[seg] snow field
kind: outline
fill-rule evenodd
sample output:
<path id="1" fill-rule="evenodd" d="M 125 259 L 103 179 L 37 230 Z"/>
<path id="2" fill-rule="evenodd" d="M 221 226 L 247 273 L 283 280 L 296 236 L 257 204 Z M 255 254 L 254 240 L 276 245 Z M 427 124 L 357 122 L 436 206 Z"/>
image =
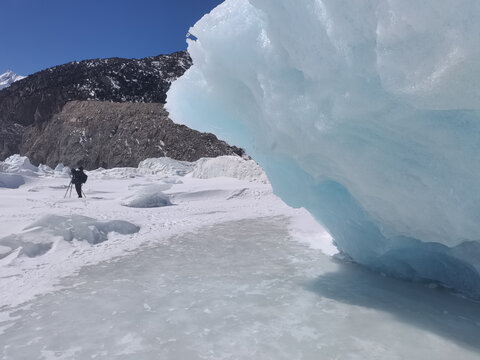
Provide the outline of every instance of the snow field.
<path id="1" fill-rule="evenodd" d="M 0 359 L 153 359 L 239 359 L 396 359 L 477 359 L 479 354 L 480 308 L 477 303 L 455 296 L 443 290 L 391 279 L 329 256 L 336 252 L 331 239 L 304 209 L 291 209 L 274 195 L 269 184 L 224 177 L 197 179 L 189 171 L 177 176 L 173 162 L 167 168 L 151 159 L 148 169 L 117 169 L 92 171 L 84 188 L 87 198 L 64 197 L 69 180 L 63 173 L 46 172 L 24 177 L 26 183 L 17 189 L 0 188 L 1 208 L 0 239 L 44 240 L 52 245 L 30 257 L 19 249 L 0 258 L 0 336 L 2 343 Z M 168 198 L 172 205 L 151 208 L 122 206 L 126 198 L 160 193 Z"/>
<path id="2" fill-rule="evenodd" d="M 116 259 L 83 268 L 79 273 L 60 282 L 61 289 L 38 298 L 27 307 L 14 312 L 14 318 L 5 321 L 3 359 L 135 359 L 149 360 L 176 359 L 263 359 L 270 360 L 313 359 L 441 359 L 475 360 L 479 353 L 478 334 L 480 322 L 480 311 L 478 304 L 416 284 L 389 279 L 348 263 L 334 261 L 320 252 L 294 241 L 288 231 L 288 218 L 279 216 L 229 221 L 208 226 L 158 241 L 152 246 L 145 246 Z"/>
<path id="3" fill-rule="evenodd" d="M 4 294 L 0 300 L 0 306 L 15 306 L 31 299 L 37 295 L 53 290 L 61 278 L 75 273 L 83 266 L 109 260 L 135 250 L 142 246 L 152 246 L 166 238 L 209 225 L 230 220 L 287 214 L 293 217 L 310 217 L 304 210 L 293 210 L 273 195 L 269 185 L 224 177 L 197 180 L 189 175 L 195 167 L 194 163 L 177 162 L 171 159 L 149 159 L 141 163 L 139 168 L 100 169 L 88 172 L 89 178 L 84 187 L 86 199 L 77 199 L 73 190 L 71 198 L 66 191 L 69 183 L 68 168 L 59 165 L 55 170 L 34 168 L 26 158 L 13 157 L 1 165 L 9 170 L 9 176 L 29 172 L 22 176 L 26 184 L 15 190 L 0 187 L 2 225 L 0 229 L 0 290 Z M 325 247 L 331 246 L 331 239 L 326 235 Z M 233 167 L 239 167 L 236 159 L 232 161 Z M 325 233 L 318 224 L 316 230 Z M 203 160 L 203 169 L 209 160 Z"/>

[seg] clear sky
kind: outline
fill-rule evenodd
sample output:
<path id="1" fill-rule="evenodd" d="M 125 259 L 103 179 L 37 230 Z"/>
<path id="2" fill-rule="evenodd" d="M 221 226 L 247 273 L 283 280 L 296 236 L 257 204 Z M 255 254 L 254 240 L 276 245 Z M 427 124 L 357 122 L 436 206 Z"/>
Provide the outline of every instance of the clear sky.
<path id="1" fill-rule="evenodd" d="M 224 0 L 0 0 L 0 74 L 10 69 L 21 75 L 27 75 L 46 68 L 72 61 L 95 58 L 114 57 L 140 58 L 182 50 L 186 48 L 185 36 L 189 27 Z"/>

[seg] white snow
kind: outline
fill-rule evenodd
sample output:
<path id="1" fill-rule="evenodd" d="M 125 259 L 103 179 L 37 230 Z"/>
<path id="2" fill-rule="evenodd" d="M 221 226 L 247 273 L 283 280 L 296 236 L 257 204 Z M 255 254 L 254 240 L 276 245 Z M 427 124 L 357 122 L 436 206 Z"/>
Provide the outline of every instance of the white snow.
<path id="1" fill-rule="evenodd" d="M 24 175 L 37 176 L 40 169 L 31 164 L 28 158 L 17 155 L 12 155 L 3 162 L 0 162 L 0 188 L 10 188 L 14 189 L 19 187 L 25 183 Z M 41 171 L 46 171 L 43 167 Z"/>
<path id="2" fill-rule="evenodd" d="M 122 205 L 135 208 L 150 208 L 167 206 L 172 205 L 170 201 L 168 196 L 162 192 L 162 191 L 172 187 L 168 185 L 167 186 L 157 185 L 149 185 L 144 187 L 143 187 L 134 194 L 126 198 L 122 203 Z"/>
<path id="3" fill-rule="evenodd" d="M 13 72 L 9 70 L 4 73 L 0 75 L 0 90 L 5 88 L 9 86 L 13 83 L 20 80 L 25 78 L 25 76 L 18 75 Z"/>
<path id="4" fill-rule="evenodd" d="M 64 197 L 69 180 L 60 165 L 55 171 L 38 171 L 36 176 L 24 175 L 26 183 L 17 189 L 0 188 L 0 258 L 0 315 L 1 359 L 239 359 L 421 359 L 428 358 L 474 360 L 479 354 L 480 308 L 477 304 L 438 289 L 390 279 L 327 256 L 335 253 L 331 238 L 304 209 L 292 209 L 276 197 L 268 183 L 248 180 L 258 179 L 256 170 L 246 177 L 235 158 L 229 171 L 226 158 L 221 160 L 218 172 L 212 170 L 210 162 L 208 173 L 222 176 L 201 179 L 191 176 L 198 166 L 165 159 L 151 159 L 140 167 L 91 171 L 84 187 L 87 198 Z M 165 194 L 173 206 L 134 208 L 122 205 L 128 196 Z M 228 173 L 243 176 L 244 180 L 226 177 Z"/>
<path id="5" fill-rule="evenodd" d="M 38 167 L 32 165 L 27 157 L 22 156 L 18 155 L 13 155 L 7 158 L 4 162 L 0 162 L 0 171 L 8 173 L 15 173 L 25 175 L 34 175 L 38 171 Z"/>
<path id="6" fill-rule="evenodd" d="M 229 156 L 222 156 L 215 158 L 206 158 L 198 160 L 192 174 L 193 177 L 203 179 L 218 177 L 233 177 L 242 180 L 259 182 L 264 183 L 268 183 L 268 179 L 260 166 L 252 160 L 245 160 L 239 157 Z"/>
<path id="7" fill-rule="evenodd" d="M 5 267 L 1 269 L 0 293 L 6 294 L 0 299 L 0 307 L 18 305 L 41 293 L 51 290 L 62 277 L 70 275 L 86 264 L 101 262 L 135 249 L 141 245 L 155 243 L 170 236 L 228 220 L 251 218 L 289 214 L 293 218 L 306 216 L 304 211 L 291 209 L 273 195 L 269 185 L 226 177 L 227 173 L 252 179 L 259 176 L 258 169 L 249 162 L 237 157 L 228 157 L 222 160 L 222 170 L 216 173 L 223 177 L 213 177 L 215 172 L 210 172 L 210 179 L 198 179 L 191 176 L 197 167 L 197 163 L 180 162 L 167 158 L 149 159 L 141 162 L 138 168 L 100 169 L 88 172 L 89 177 L 84 189 L 87 198 L 81 201 L 67 190 L 69 182 L 69 168 L 60 164 L 53 170 L 44 166 L 34 167 L 27 158 L 15 155 L 0 163 L 0 180 L 9 185 L 0 187 L 1 200 L 0 215 L 2 222 L 0 229 L 0 243 Z M 247 164 L 245 168 L 251 167 L 252 174 L 238 173 L 239 159 Z M 331 239 L 327 238 L 321 241 L 326 249 L 330 249 Z M 203 170 L 208 160 L 202 159 L 198 163 Z M 318 224 L 316 232 L 326 234 Z M 232 170 L 226 170 L 230 159 Z M 84 244 L 97 244 L 94 248 Z M 134 231 L 135 226 L 139 226 L 139 232 Z M 129 236 L 123 234 L 130 229 Z M 16 191 L 9 188 L 19 187 Z"/>
<path id="8" fill-rule="evenodd" d="M 149 173 L 154 174 L 161 174 L 164 176 L 182 176 L 192 171 L 195 165 L 194 163 L 183 161 L 176 161 L 169 158 L 165 157 L 163 158 L 159 158 L 147 159 L 141 162 L 138 167 L 139 171 L 145 174 Z"/>
<path id="9" fill-rule="evenodd" d="M 17 188 L 24 184 L 25 182 L 24 178 L 20 175 L 12 175 L 4 173 L 0 173 L 0 188 L 13 188 L 11 189 Z"/>

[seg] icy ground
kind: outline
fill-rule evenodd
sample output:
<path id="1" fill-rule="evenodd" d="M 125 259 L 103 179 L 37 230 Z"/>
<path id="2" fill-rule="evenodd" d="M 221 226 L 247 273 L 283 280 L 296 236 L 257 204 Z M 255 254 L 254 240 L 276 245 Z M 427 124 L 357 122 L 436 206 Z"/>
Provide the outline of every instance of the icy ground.
<path id="1" fill-rule="evenodd" d="M 335 252 L 328 236 L 305 211 L 288 207 L 272 194 L 270 186 L 257 171 L 234 160 L 221 159 L 223 171 L 219 171 L 219 162 L 194 164 L 152 160 L 137 169 L 120 169 L 91 171 L 85 189 L 87 200 L 64 196 L 69 179 L 61 171 L 30 168 L 26 165 L 3 167 L 3 176 L 19 175 L 25 183 L 16 189 L 1 187 L 0 268 L 0 359 L 9 359 L 340 359 L 478 359 L 480 355 L 480 304 L 458 297 L 447 291 L 390 279 L 328 256 Z M 242 179 L 219 177 L 222 173 Z"/>

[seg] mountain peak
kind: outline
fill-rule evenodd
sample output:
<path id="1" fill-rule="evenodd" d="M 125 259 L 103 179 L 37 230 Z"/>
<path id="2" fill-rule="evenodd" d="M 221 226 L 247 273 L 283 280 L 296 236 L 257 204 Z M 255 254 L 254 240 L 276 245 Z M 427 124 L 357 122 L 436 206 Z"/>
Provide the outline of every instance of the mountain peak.
<path id="1" fill-rule="evenodd" d="M 18 75 L 12 71 L 11 70 L 7 70 L 6 72 L 0 75 L 0 90 L 9 86 L 13 83 L 26 77 L 24 76 Z"/>

